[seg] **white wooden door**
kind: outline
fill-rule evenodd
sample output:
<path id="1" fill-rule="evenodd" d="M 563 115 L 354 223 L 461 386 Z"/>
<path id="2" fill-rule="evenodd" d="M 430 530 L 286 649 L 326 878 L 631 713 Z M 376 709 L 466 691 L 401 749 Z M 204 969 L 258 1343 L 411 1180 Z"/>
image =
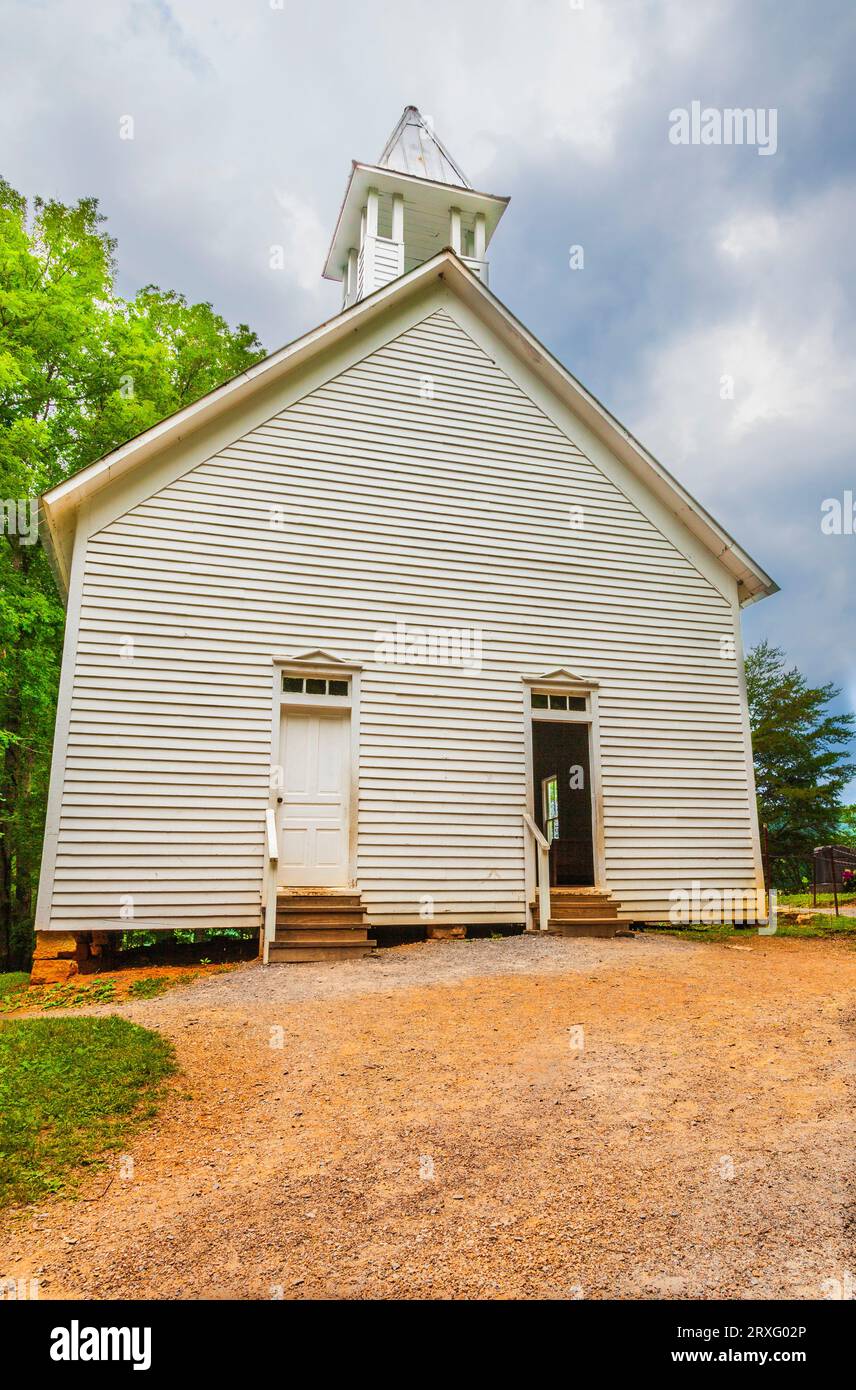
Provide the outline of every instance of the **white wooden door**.
<path id="1" fill-rule="evenodd" d="M 282 715 L 281 762 L 283 769 L 282 801 L 279 810 L 279 883 L 283 886 L 345 886 L 349 878 L 349 808 L 350 792 L 349 717 L 345 713 L 284 710 Z"/>

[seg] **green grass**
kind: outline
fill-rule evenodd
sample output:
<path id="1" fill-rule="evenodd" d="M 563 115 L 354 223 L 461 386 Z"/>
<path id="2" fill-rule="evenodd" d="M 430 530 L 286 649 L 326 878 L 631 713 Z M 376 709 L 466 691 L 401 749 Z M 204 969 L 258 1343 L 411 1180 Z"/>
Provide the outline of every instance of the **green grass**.
<path id="1" fill-rule="evenodd" d="M 839 918 L 817 915 L 809 923 L 799 924 L 779 919 L 775 936 L 781 937 L 810 939 L 839 938 L 847 940 L 856 946 L 856 917 Z M 720 943 L 725 942 L 739 944 L 740 940 L 758 934 L 755 927 L 737 929 L 727 924 L 717 924 L 679 928 L 664 924 L 655 930 L 682 940 Z"/>
<path id="2" fill-rule="evenodd" d="M 124 993 L 116 979 L 82 978 L 78 976 L 69 981 L 21 991 L 15 987 L 5 996 L 0 985 L 0 1014 L 22 1010 L 45 1011 L 153 999 L 170 989 L 192 983 L 199 978 L 199 971 L 183 971 L 177 975 L 143 977 L 132 982 Z M 0 983 L 5 978 L 19 979 L 27 985 L 29 975 L 0 977 Z"/>
<path id="3" fill-rule="evenodd" d="M 807 908 L 811 908 L 813 904 L 811 891 L 796 893 L 779 893 L 778 899 L 779 905 Z M 838 895 L 839 905 L 856 906 L 856 896 L 850 891 L 841 890 Z M 834 907 L 834 895 L 830 892 L 817 893 L 817 905 L 824 907 Z"/>
<path id="4" fill-rule="evenodd" d="M 847 917 L 835 918 L 834 916 L 814 915 L 809 923 L 800 924 L 779 920 L 777 935 L 789 937 L 820 938 L 834 937 L 849 938 L 856 944 L 856 917 Z"/>
<path id="5" fill-rule="evenodd" d="M 169 978 L 159 977 L 145 977 L 133 982 L 128 988 L 127 995 L 129 999 L 148 999 L 156 997 L 166 991 L 173 982 Z M 187 983 L 193 977 L 187 976 L 179 983 Z"/>
<path id="6" fill-rule="evenodd" d="M 114 1000 L 116 991 L 114 981 L 83 983 L 76 976 L 72 981 L 50 985 L 28 992 L 25 998 L 15 992 L 0 998 L 0 1013 L 8 1012 L 27 1007 L 40 1010 L 80 1007 L 87 1005 L 110 1003 Z"/>
<path id="7" fill-rule="evenodd" d="M 12 972 L 10 973 L 0 973 L 0 999 L 27 987 L 29 983 L 29 975 L 25 972 Z"/>
<path id="8" fill-rule="evenodd" d="M 113 1015 L 103 1018 L 23 1019 L 0 1023 L 0 1206 L 36 1201 L 48 1194 L 73 1190 L 86 1170 L 103 1164 L 106 1153 L 119 1147 L 139 1123 L 155 1115 L 164 1080 L 175 1068 L 171 1043 L 156 1034 Z"/>
<path id="9" fill-rule="evenodd" d="M 749 934 L 754 934 L 754 929 L 750 929 L 749 933 L 745 931 L 736 931 L 731 925 L 715 924 L 708 926 L 696 926 L 678 927 L 667 924 L 650 929 L 660 934 L 671 936 L 682 940 L 704 942 L 729 942 L 733 939 L 737 940 L 742 936 Z"/>

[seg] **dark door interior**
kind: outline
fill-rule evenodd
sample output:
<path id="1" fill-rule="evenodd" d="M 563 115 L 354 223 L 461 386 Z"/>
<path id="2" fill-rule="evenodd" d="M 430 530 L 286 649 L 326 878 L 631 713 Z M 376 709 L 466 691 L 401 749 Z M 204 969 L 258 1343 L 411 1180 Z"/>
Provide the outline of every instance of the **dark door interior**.
<path id="1" fill-rule="evenodd" d="M 550 841 L 551 882 L 559 886 L 590 886 L 594 884 L 594 862 L 588 724 L 532 720 L 536 823 Z"/>

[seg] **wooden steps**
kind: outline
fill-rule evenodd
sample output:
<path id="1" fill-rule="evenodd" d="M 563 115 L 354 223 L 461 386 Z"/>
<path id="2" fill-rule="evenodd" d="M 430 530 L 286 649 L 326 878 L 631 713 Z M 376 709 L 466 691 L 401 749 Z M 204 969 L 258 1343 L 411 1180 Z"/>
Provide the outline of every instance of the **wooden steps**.
<path id="1" fill-rule="evenodd" d="M 608 892 L 586 888 L 574 888 L 555 887 L 550 889 L 550 914 L 548 930 L 550 934 L 572 937 L 589 937 L 610 938 L 624 932 L 624 925 L 618 918 L 620 903 Z M 538 894 L 536 889 L 536 919 Z"/>
<path id="2" fill-rule="evenodd" d="M 568 937 L 588 937 L 611 938 L 619 934 L 622 930 L 623 924 L 616 919 L 586 920 L 571 921 L 561 918 L 557 919 L 551 917 L 549 921 L 548 934 L 558 935 Z"/>
<path id="3" fill-rule="evenodd" d="M 370 955 L 374 946 L 368 937 L 368 929 L 359 891 L 350 889 L 295 889 L 280 892 L 277 897 L 276 928 L 275 939 L 270 943 L 268 959 L 270 963 L 296 963 L 351 959 Z"/>

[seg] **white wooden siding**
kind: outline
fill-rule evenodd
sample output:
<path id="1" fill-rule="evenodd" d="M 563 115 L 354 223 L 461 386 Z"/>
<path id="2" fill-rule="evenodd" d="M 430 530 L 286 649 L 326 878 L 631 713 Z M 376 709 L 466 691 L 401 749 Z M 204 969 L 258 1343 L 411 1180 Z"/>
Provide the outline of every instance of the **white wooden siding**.
<path id="1" fill-rule="evenodd" d="M 358 878 L 373 923 L 417 921 L 426 894 L 437 917 L 455 922 L 524 919 L 523 811 L 526 805 L 526 740 L 522 676 L 563 665 L 600 682 L 600 724 L 607 879 L 628 917 L 666 913 L 670 888 L 691 883 L 754 890 L 756 874 L 737 663 L 721 656 L 721 639 L 734 637 L 734 606 L 564 434 L 443 308 L 97 532 L 88 540 L 50 925 L 69 928 L 119 924 L 120 907 L 131 898 L 136 925 L 258 925 L 269 770 L 272 656 L 320 647 L 364 664 L 360 716 Z M 484 670 L 377 665 L 375 636 L 401 620 L 415 627 L 478 628 L 483 634 Z M 583 529 L 570 525 L 570 508 L 583 507 Z"/>
<path id="2" fill-rule="evenodd" d="M 396 278 L 402 273 L 403 265 L 403 249 L 400 244 L 390 239 L 379 236 L 375 238 L 374 263 L 374 288 L 379 288 Z"/>

